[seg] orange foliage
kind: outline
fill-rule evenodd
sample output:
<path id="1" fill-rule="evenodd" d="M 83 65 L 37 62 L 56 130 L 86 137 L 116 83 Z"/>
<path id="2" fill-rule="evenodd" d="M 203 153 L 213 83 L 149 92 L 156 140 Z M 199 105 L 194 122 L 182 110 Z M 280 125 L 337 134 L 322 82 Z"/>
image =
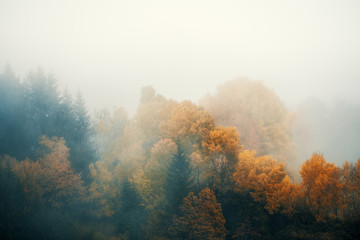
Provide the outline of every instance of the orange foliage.
<path id="1" fill-rule="evenodd" d="M 209 137 L 205 140 L 202 143 L 203 148 L 207 149 L 210 153 L 217 154 L 224 154 L 229 158 L 235 158 L 238 154 L 241 149 L 239 133 L 236 129 L 235 127 L 224 127 L 218 126 L 220 127 L 217 127 L 209 133 Z"/>
<path id="2" fill-rule="evenodd" d="M 242 147 L 240 144 L 239 132 L 237 131 L 235 127 L 217 127 L 210 131 L 208 137 L 202 141 L 202 149 L 204 153 L 204 159 L 207 164 L 207 168 L 206 175 L 209 180 L 211 185 L 219 190 L 226 190 L 232 187 L 231 178 L 232 172 L 234 171 L 234 167 L 237 161 L 237 156 Z"/>
<path id="3" fill-rule="evenodd" d="M 173 106 L 176 102 L 167 100 L 161 95 L 156 95 L 155 90 L 151 87 L 146 87 L 142 89 L 141 103 L 135 116 L 135 120 L 137 129 L 145 147 L 145 148 L 149 149 L 157 142 L 161 139 L 161 131 L 162 125 L 169 117 L 171 113 Z"/>
<path id="4" fill-rule="evenodd" d="M 133 178 L 139 167 L 144 164 L 144 156 L 142 148 L 142 143 L 132 122 L 128 120 L 126 114 L 123 109 L 115 109 L 113 113 L 101 112 L 98 116 L 96 127 L 97 125 L 98 142 L 101 148 L 99 150 L 100 161 L 89 165 L 92 182 L 89 189 L 89 196 L 91 201 L 99 206 L 94 213 L 99 216 L 112 216 L 121 206 L 120 196 L 121 196 L 120 187 L 124 181 Z"/>
<path id="5" fill-rule="evenodd" d="M 301 168 L 300 172 L 303 180 L 303 184 L 306 190 L 306 201 L 318 221 L 323 221 L 328 218 L 332 219 L 333 218 L 340 217 L 338 210 L 342 210 L 344 208 L 343 203 L 343 198 L 342 194 L 343 184 L 340 178 L 340 169 L 332 163 L 327 163 L 324 157 L 320 154 L 314 153 L 310 159 L 305 161 Z"/>
<path id="6" fill-rule="evenodd" d="M 89 196 L 91 201 L 98 204 L 99 207 L 96 210 L 96 215 L 101 216 L 110 216 L 114 214 L 116 209 L 120 207 L 120 189 L 119 187 L 123 181 L 124 177 L 123 170 L 118 164 L 116 167 L 109 167 L 104 163 L 99 161 L 94 164 L 90 164 L 90 175 L 93 181 L 92 182 L 89 189 Z"/>
<path id="7" fill-rule="evenodd" d="M 26 194 L 32 202 L 38 202 L 42 204 L 48 202 L 51 206 L 58 207 L 65 205 L 69 206 L 74 204 L 79 200 L 83 200 L 85 196 L 85 189 L 79 173 L 77 175 L 71 167 L 68 159 L 69 155 L 69 150 L 65 144 L 65 140 L 62 138 L 53 137 L 52 139 L 42 136 L 40 143 L 44 148 L 43 157 L 34 162 L 28 159 L 18 162 L 14 165 L 13 170 L 17 176 L 18 176 Z"/>
<path id="8" fill-rule="evenodd" d="M 245 149 L 251 150 L 253 149 L 257 151 L 258 155 L 271 155 L 282 162 L 290 162 L 295 160 L 295 148 L 291 138 L 292 115 L 288 113 L 286 109 L 276 94 L 258 81 L 251 81 L 247 79 L 238 79 L 236 80 L 227 82 L 219 87 L 217 93 L 213 95 L 208 95 L 203 98 L 201 102 L 205 107 L 216 119 L 216 123 L 225 126 L 234 126 L 240 131 L 243 144 Z"/>
<path id="9" fill-rule="evenodd" d="M 301 193 L 300 188 L 296 183 L 291 183 L 284 169 L 284 164 L 278 162 L 270 156 L 266 156 L 256 157 L 256 152 L 246 150 L 239 154 L 239 161 L 233 176 L 238 191 L 250 190 L 250 193 L 254 200 L 265 205 L 265 209 L 271 214 L 279 211 L 284 214 L 291 215 L 295 212 L 295 204 L 298 198 Z"/>
<path id="10" fill-rule="evenodd" d="M 215 126 L 215 122 L 212 116 L 206 111 L 204 109 L 197 106 L 190 101 L 185 101 L 180 103 L 172 106 L 171 112 L 167 121 L 163 123 L 161 130 L 163 136 L 171 139 L 176 140 L 180 138 L 185 140 L 189 140 L 190 142 L 199 143 L 204 139 L 208 137 L 209 133 Z"/>
<path id="11" fill-rule="evenodd" d="M 360 216 L 360 209 L 359 211 L 360 203 L 360 172 L 359 174 L 360 168 L 360 160 L 359 158 L 356 165 L 350 163 L 346 161 L 341 170 L 341 177 L 343 185 L 344 209 L 344 217 L 352 219 Z"/>
<path id="12" fill-rule="evenodd" d="M 133 181 L 136 185 L 136 187 L 146 206 L 146 208 L 151 209 L 157 208 L 163 202 L 165 193 L 164 185 L 166 184 L 167 176 L 167 167 L 171 160 L 177 152 L 177 147 L 175 143 L 170 139 L 164 139 L 156 143 L 151 150 L 151 156 L 145 165 L 143 169 L 138 170 L 136 174 L 133 179 Z"/>
<path id="13" fill-rule="evenodd" d="M 192 192 L 184 199 L 181 207 L 181 211 L 182 215 L 175 218 L 173 226 L 169 229 L 176 238 L 183 239 L 225 239 L 226 231 L 225 226 L 225 220 L 222 211 L 220 203 L 217 203 L 216 198 L 213 191 L 208 188 L 205 188 L 200 192 L 198 196 L 194 195 Z"/>

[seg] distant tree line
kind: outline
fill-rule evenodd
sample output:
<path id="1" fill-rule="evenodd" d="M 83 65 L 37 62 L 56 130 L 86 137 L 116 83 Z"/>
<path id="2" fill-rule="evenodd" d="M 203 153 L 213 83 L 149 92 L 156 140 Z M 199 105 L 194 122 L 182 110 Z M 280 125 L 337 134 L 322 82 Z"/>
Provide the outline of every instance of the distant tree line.
<path id="1" fill-rule="evenodd" d="M 355 163 L 346 163 L 340 167 L 326 161 L 322 154 L 315 153 L 301 165 L 299 182 L 294 181 L 289 166 L 293 160 L 293 146 L 289 129 L 291 117 L 276 96 L 261 84 L 245 80 L 231 82 L 224 96 L 241 94 L 224 99 L 218 96 L 208 96 L 203 103 L 207 101 L 217 119 L 203 107 L 188 101 L 179 102 L 167 99 L 159 94 L 150 86 L 143 88 L 139 107 L 134 117 L 130 119 L 121 107 L 111 113 L 105 110 L 97 111 L 91 123 L 81 97 L 71 100 L 70 93 L 59 94 L 54 79 L 38 71 L 29 75 L 22 83 L 9 70 L 1 75 L 1 85 L 9 89 L 0 95 L 6 103 L 5 107 L 1 104 L 2 117 L 1 134 L 1 143 L 9 145 L 1 146 L 0 163 L 0 232 L 2 239 L 358 239 L 360 235 L 358 227 L 360 218 L 360 159 Z M 225 124 L 220 124 L 217 118 L 222 116 L 221 112 L 231 119 Z M 18 92 L 10 97 L 9 91 Z M 12 141 L 6 143 L 5 135 Z M 244 140 L 240 134 L 245 131 Z"/>
<path id="2" fill-rule="evenodd" d="M 92 162 L 96 160 L 95 149 L 91 142 L 91 133 L 90 118 L 87 112 L 84 100 L 79 92 L 73 100 L 72 96 L 66 89 L 60 92 L 55 78 L 51 75 L 47 75 L 40 69 L 34 72 L 31 72 L 22 80 L 16 77 L 8 65 L 0 76 L 0 154 L 6 154 L 21 159 L 27 158 L 34 159 L 37 157 L 37 150 L 41 136 L 56 136 L 66 138 L 66 143 L 70 150 L 70 161 L 72 166 L 77 172 L 88 173 L 88 165 Z"/>

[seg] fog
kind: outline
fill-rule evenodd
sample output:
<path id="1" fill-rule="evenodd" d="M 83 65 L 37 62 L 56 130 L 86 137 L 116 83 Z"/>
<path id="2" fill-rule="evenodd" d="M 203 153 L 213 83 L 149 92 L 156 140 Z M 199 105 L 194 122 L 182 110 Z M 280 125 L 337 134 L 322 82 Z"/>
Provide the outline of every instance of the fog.
<path id="1" fill-rule="evenodd" d="M 350 1 L 109 1 L 0 0 L 0 239 L 274 239 L 359 239 L 360 201 L 360 98 L 358 92 L 360 88 L 360 1 Z"/>
<path id="2" fill-rule="evenodd" d="M 50 1 L 43 0 L 25 1 L 11 1 L 1 0 L 0 5 L 0 66 L 5 66 L 8 62 L 20 77 L 26 76 L 29 71 L 40 66 L 47 72 L 52 72 L 62 87 L 67 86 L 73 93 L 80 89 L 90 109 L 110 108 L 115 105 L 125 107 L 130 114 L 134 113 L 139 101 L 141 86 L 151 85 L 160 93 L 167 97 L 179 100 L 189 99 L 196 101 L 206 93 L 215 91 L 216 86 L 226 81 L 241 77 L 264 81 L 265 85 L 274 90 L 287 105 L 292 107 L 311 96 L 315 96 L 324 101 L 329 102 L 339 98 L 359 102 L 357 91 L 360 87 L 358 64 L 360 60 L 360 14 L 360 3 L 356 1 L 182 1 Z"/>

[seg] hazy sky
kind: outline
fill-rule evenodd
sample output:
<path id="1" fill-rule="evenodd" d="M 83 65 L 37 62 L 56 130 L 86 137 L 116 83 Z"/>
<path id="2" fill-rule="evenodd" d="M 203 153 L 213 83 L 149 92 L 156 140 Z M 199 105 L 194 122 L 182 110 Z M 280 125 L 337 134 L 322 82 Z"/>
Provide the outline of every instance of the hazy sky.
<path id="1" fill-rule="evenodd" d="M 135 1 L 99 1 L 79 0 L 75 1 L 27 0 L 0 0 L 0 67 L 4 67 L 7 61 L 21 78 L 31 69 L 36 69 L 39 65 L 47 72 L 52 71 L 62 87 L 66 86 L 74 93 L 79 87 L 91 109 L 115 106 L 123 106 L 132 112 L 138 103 L 141 87 L 150 84 L 161 94 L 177 100 L 188 99 L 197 100 L 209 91 L 214 91 L 219 84 L 242 76 L 262 81 L 271 88 L 289 105 L 302 101 L 311 95 L 324 99 L 343 97 L 358 101 L 360 85 L 360 1 L 303 0 L 299 1 L 242 1 L 238 0 L 206 1 L 169 1 Z"/>

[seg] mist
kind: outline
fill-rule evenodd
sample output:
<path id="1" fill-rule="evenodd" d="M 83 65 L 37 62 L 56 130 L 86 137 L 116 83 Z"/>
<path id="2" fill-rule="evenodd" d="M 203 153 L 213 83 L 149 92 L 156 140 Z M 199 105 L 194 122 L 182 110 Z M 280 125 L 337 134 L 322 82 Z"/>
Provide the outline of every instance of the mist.
<path id="1" fill-rule="evenodd" d="M 360 60 L 360 3 L 356 1 L 187 1 L 89 1 L 1 0 L 0 8 L 0 239 L 338 239 L 357 239 L 360 235 L 358 228 L 360 216 L 360 126 L 360 73 L 358 64 Z"/>
<path id="2" fill-rule="evenodd" d="M 243 1 L 183 1 L 179 3 L 170 3 L 166 1 L 105 1 L 101 3 L 94 1 L 37 1 L 0 1 L 0 29 L 2 33 L 0 48 L 0 67 L 9 63 L 21 77 L 26 76 L 29 70 L 40 66 L 47 72 L 53 72 L 62 87 L 66 86 L 74 93 L 80 88 L 90 109 L 112 108 L 114 106 L 124 106 L 130 114 L 134 114 L 140 96 L 139 89 L 143 86 L 151 85 L 165 96 L 179 100 L 189 99 L 196 101 L 208 92 L 216 91 L 216 86 L 226 81 L 241 77 L 262 81 L 277 93 L 286 104 L 293 106 L 313 95 L 326 102 L 335 98 L 345 98 L 351 101 L 359 101 L 357 90 L 360 86 L 358 66 L 360 49 L 358 45 L 360 35 L 358 25 L 360 4 L 356 1 L 315 1 L 309 2 L 289 1 L 254 1 L 250 3 Z"/>

